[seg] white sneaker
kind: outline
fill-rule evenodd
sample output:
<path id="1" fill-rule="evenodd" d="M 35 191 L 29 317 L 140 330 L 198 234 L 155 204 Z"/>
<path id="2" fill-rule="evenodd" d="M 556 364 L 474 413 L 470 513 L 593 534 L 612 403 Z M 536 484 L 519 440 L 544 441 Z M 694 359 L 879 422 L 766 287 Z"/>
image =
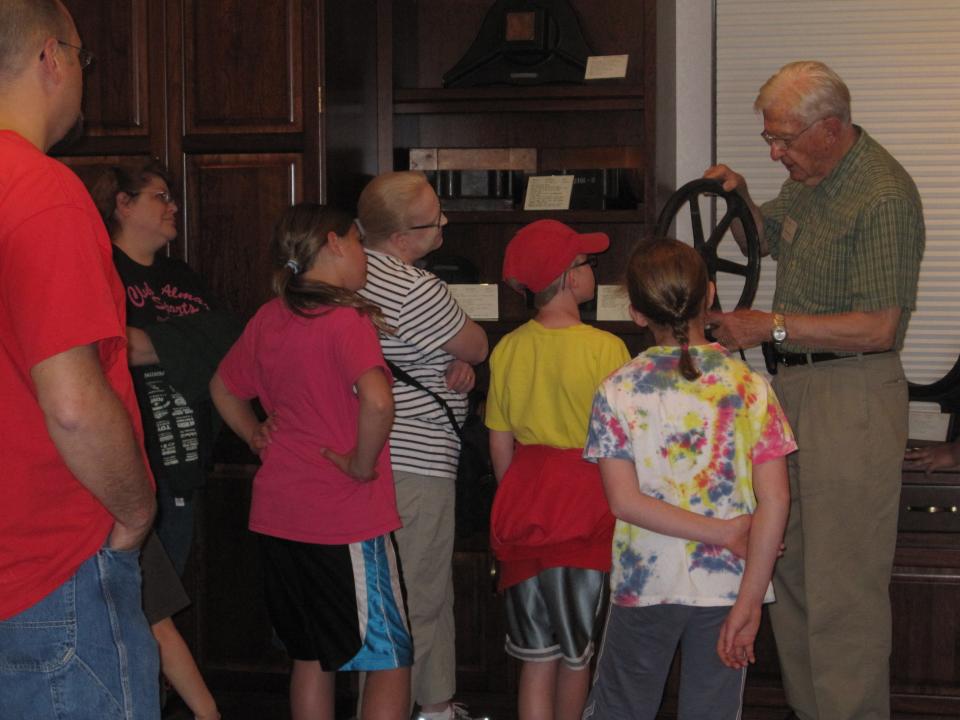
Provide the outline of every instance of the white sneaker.
<path id="1" fill-rule="evenodd" d="M 490 720 L 485 716 L 471 716 L 465 705 L 458 703 L 451 703 L 444 711 L 427 713 L 422 711 L 417 715 L 417 720 Z"/>

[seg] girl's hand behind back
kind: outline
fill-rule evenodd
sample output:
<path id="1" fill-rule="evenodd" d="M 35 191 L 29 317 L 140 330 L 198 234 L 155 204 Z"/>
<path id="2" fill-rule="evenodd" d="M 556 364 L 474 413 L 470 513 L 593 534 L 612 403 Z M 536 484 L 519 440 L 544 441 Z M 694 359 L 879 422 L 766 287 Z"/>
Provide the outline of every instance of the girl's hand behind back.
<path id="1" fill-rule="evenodd" d="M 272 434 L 277 431 L 277 416 L 275 413 L 268 416 L 262 423 L 258 424 L 250 438 L 248 445 L 253 452 L 259 456 L 262 450 L 272 443 Z"/>
<path id="2" fill-rule="evenodd" d="M 356 454 L 356 448 L 351 449 L 348 453 L 344 454 L 338 453 L 328 448 L 322 448 L 320 451 L 322 455 L 332 462 L 343 472 L 352 478 L 361 482 L 368 482 L 374 480 L 377 476 L 375 469 L 360 467 Z"/>
<path id="3" fill-rule="evenodd" d="M 748 541 L 752 520 L 752 516 L 748 514 L 743 514 L 725 521 L 728 525 L 727 532 L 727 539 L 724 543 L 725 548 L 739 557 L 745 559 L 747 555 Z"/>

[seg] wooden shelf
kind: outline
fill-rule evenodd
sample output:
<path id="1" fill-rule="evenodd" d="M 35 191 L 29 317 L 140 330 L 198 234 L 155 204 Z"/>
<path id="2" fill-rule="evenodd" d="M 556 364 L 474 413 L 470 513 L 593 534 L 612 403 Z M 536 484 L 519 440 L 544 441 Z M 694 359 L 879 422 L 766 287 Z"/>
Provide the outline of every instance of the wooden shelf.
<path id="1" fill-rule="evenodd" d="M 629 321 L 597 321 L 592 319 L 584 318 L 582 322 L 620 336 L 626 335 L 630 336 L 644 334 L 646 330 Z M 514 330 L 529 321 L 530 317 L 518 320 L 478 320 L 477 322 L 489 332 L 499 335 L 505 334 Z"/>
<path id="2" fill-rule="evenodd" d="M 513 210 L 479 211 L 443 211 L 450 223 L 462 224 L 526 224 L 539 219 L 551 219 L 570 224 L 625 224 L 645 222 L 644 209 L 642 205 L 633 210 L 590 210 L 536 211 Z"/>
<path id="3" fill-rule="evenodd" d="M 398 88 L 394 90 L 393 105 L 395 115 L 420 114 L 533 112 L 637 111 L 644 109 L 644 95 L 642 86 L 619 84 L 598 84 L 594 85 L 551 85 L 527 87 L 504 86 L 469 88 Z"/>

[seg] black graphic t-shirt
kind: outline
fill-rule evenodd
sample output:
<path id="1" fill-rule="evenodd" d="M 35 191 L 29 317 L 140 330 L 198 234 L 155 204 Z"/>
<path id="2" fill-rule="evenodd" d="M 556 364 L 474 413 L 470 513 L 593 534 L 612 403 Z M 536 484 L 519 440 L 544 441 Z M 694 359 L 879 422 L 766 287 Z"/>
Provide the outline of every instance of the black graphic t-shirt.
<path id="1" fill-rule="evenodd" d="M 114 262 L 126 289 L 128 325 L 143 329 L 152 324 L 212 310 L 212 303 L 208 292 L 197 274 L 184 262 L 171 258 L 158 256 L 152 266 L 144 266 L 134 261 L 115 245 L 113 249 Z"/>
<path id="2" fill-rule="evenodd" d="M 168 483 L 175 497 L 188 496 L 203 482 L 203 458 L 201 454 L 201 435 L 206 435 L 210 409 L 203 403 L 189 403 L 182 393 L 170 383 L 168 370 L 161 364 L 131 367 L 145 432 L 145 439 L 151 466 L 158 481 Z M 151 266 L 140 265 L 115 246 L 113 250 L 114 262 L 125 287 L 128 325 L 142 329 L 150 335 L 153 328 L 211 311 L 213 303 L 208 292 L 197 274 L 181 261 L 159 256 Z M 186 357 L 193 353 L 187 345 L 181 350 Z"/>

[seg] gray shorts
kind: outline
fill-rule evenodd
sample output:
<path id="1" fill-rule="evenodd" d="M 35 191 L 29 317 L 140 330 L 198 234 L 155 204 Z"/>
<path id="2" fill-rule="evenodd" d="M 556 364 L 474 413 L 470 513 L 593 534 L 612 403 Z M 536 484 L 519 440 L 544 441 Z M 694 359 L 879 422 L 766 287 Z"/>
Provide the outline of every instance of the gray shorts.
<path id="1" fill-rule="evenodd" d="M 544 569 L 539 574 L 505 590 L 505 605 L 507 620 L 507 633 L 505 648 L 507 654 L 526 662 L 541 662 L 561 659 L 571 669 L 586 668 L 594 653 L 594 640 L 606 594 L 608 574 L 597 570 L 563 567 Z"/>
<path id="2" fill-rule="evenodd" d="M 664 687 L 678 644 L 681 651 L 681 673 L 677 720 L 736 720 L 740 717 L 746 670 L 731 669 L 722 664 L 716 650 L 720 629 L 730 607 L 697 607 L 665 604 L 642 607 L 626 607 L 611 605 L 599 654 L 595 678 L 582 716 L 582 720 L 655 720 L 660 705 Z"/>

